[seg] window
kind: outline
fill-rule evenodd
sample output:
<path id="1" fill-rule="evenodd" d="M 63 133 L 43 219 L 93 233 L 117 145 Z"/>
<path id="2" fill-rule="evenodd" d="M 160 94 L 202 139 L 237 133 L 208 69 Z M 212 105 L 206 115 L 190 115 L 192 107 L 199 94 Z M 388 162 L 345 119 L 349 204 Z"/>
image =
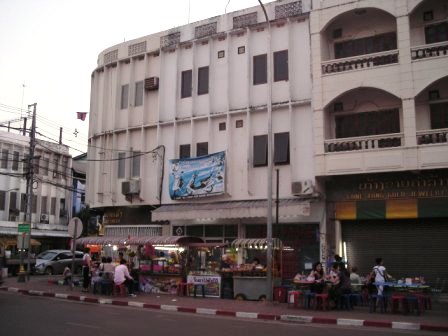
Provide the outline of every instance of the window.
<path id="1" fill-rule="evenodd" d="M 142 81 L 140 81 L 135 83 L 135 95 L 134 106 L 139 106 L 143 105 L 143 98 L 144 86 L 144 82 Z"/>
<path id="2" fill-rule="evenodd" d="M 335 57 L 336 59 L 349 57 L 373 53 L 397 49 L 397 40 L 395 31 L 389 33 L 381 34 L 373 36 L 358 39 L 335 43 L 334 47 Z"/>
<path id="3" fill-rule="evenodd" d="M 61 177 L 64 179 L 68 179 L 70 176 L 70 172 L 68 160 L 68 157 L 64 156 L 62 156 L 61 174 Z"/>
<path id="4" fill-rule="evenodd" d="M 191 156 L 191 152 L 190 154 L 191 148 L 190 144 L 182 144 L 184 145 L 180 145 L 179 156 L 180 159 L 186 158 L 190 158 Z"/>
<path id="5" fill-rule="evenodd" d="M 196 146 L 196 155 L 197 157 L 201 156 L 208 155 L 208 142 L 204 142 L 200 143 L 197 143 Z"/>
<path id="6" fill-rule="evenodd" d="M 289 136 L 289 132 L 284 132 L 282 133 L 278 133 L 274 134 L 274 163 L 279 165 L 282 164 L 289 164 L 290 162 L 290 151 Z"/>
<path id="7" fill-rule="evenodd" d="M 264 54 L 262 55 L 254 56 L 253 59 L 253 85 L 256 85 L 263 84 L 267 83 L 267 56 L 268 55 Z"/>
<path id="8" fill-rule="evenodd" d="M 235 127 L 238 128 L 242 128 L 244 124 L 243 121 L 244 120 L 236 120 L 236 122 Z"/>
<path id="9" fill-rule="evenodd" d="M 198 95 L 207 94 L 209 91 L 209 68 L 207 65 L 206 67 L 202 67 L 198 69 Z"/>
<path id="10" fill-rule="evenodd" d="M 184 98 L 191 97 L 192 93 L 192 70 L 186 70 L 188 71 L 183 71 L 181 75 L 181 98 Z"/>
<path id="11" fill-rule="evenodd" d="M 41 199 L 41 213 L 47 214 L 48 210 L 48 197 L 46 196 L 42 196 Z"/>
<path id="12" fill-rule="evenodd" d="M 336 124 L 336 138 L 341 138 L 354 137 L 384 134 L 399 133 L 400 129 L 399 110 L 397 109 L 367 112 L 337 116 L 335 120 Z"/>
<path id="13" fill-rule="evenodd" d="M 37 212 L 37 195 L 32 195 L 32 213 L 36 214 L 35 213 Z"/>
<path id="14" fill-rule="evenodd" d="M 6 192 L 2 190 L 0 192 L 0 210 L 5 210 L 6 194 Z"/>
<path id="15" fill-rule="evenodd" d="M 140 170 L 141 152 L 139 151 L 136 151 L 132 152 L 132 177 L 139 177 L 140 175 Z"/>
<path id="16" fill-rule="evenodd" d="M 51 215 L 55 215 L 56 213 L 56 198 L 54 197 L 52 197 L 50 201 L 50 213 Z"/>
<path id="17" fill-rule="evenodd" d="M 436 24 L 425 26 L 425 40 L 426 44 L 436 43 L 441 42 L 447 41 L 448 39 L 448 22 L 444 22 Z"/>
<path id="18" fill-rule="evenodd" d="M 21 197 L 20 210 L 22 212 L 26 212 L 27 210 L 27 195 L 25 193 L 21 193 Z"/>
<path id="19" fill-rule="evenodd" d="M 225 51 L 224 50 L 220 50 L 219 52 L 218 50 L 218 58 L 224 58 L 225 56 Z"/>
<path id="20" fill-rule="evenodd" d="M 40 170 L 40 158 L 38 157 L 34 157 L 33 162 L 33 170 L 35 174 L 39 174 Z"/>
<path id="21" fill-rule="evenodd" d="M 54 158 L 53 176 L 53 178 L 57 178 L 59 175 L 59 155 L 55 155 Z"/>
<path id="22" fill-rule="evenodd" d="M 49 164 L 49 159 L 47 158 L 43 158 L 42 161 L 42 175 L 44 176 L 48 176 Z"/>
<path id="23" fill-rule="evenodd" d="M 279 51 L 274 53 L 274 80 L 275 82 L 280 81 L 286 81 L 289 79 L 288 74 L 288 50 L 282 50 L 284 51 Z"/>
<path id="24" fill-rule="evenodd" d="M 11 192 L 10 194 L 9 209 L 14 210 L 18 209 L 17 206 L 17 193 L 15 192 Z"/>
<path id="25" fill-rule="evenodd" d="M 259 136 L 254 136 L 253 155 L 253 166 L 255 167 L 266 166 L 267 164 L 268 139 L 268 135 L 257 135 Z"/>
<path id="26" fill-rule="evenodd" d="M 242 46 L 238 47 L 238 54 L 244 54 L 245 52 L 245 46 Z"/>
<path id="27" fill-rule="evenodd" d="M 8 167 L 8 159 L 9 153 L 8 149 L 3 149 L 2 152 L 1 163 L 0 168 L 7 169 Z"/>
<path id="28" fill-rule="evenodd" d="M 223 122 L 219 123 L 219 131 L 223 131 L 226 130 L 226 122 Z"/>
<path id="29" fill-rule="evenodd" d="M 125 162 L 126 153 L 122 152 L 118 153 L 118 164 L 117 177 L 120 178 L 124 178 L 125 176 Z"/>
<path id="30" fill-rule="evenodd" d="M 14 150 L 13 155 L 12 170 L 17 171 L 19 168 L 19 152 L 15 151 Z"/>
<path id="31" fill-rule="evenodd" d="M 431 129 L 435 129 L 448 128 L 448 103 L 444 102 L 446 103 L 431 104 L 430 107 Z"/>
<path id="32" fill-rule="evenodd" d="M 121 86 L 121 99 L 120 108 L 123 109 L 127 109 L 128 107 L 129 89 L 129 85 L 127 84 Z"/>

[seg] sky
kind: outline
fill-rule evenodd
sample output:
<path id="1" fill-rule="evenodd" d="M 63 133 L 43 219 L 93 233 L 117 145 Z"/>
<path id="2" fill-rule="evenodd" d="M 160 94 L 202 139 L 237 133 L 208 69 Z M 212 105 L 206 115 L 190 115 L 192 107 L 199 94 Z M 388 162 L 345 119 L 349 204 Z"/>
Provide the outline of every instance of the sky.
<path id="1" fill-rule="evenodd" d="M 41 138 L 50 141 L 58 141 L 60 127 L 63 128 L 62 143 L 69 146 L 71 156 L 77 156 L 87 151 L 88 127 L 88 116 L 85 121 L 78 120 L 76 112 L 89 112 L 90 102 L 90 80 L 92 71 L 96 68 L 98 55 L 104 50 L 120 43 L 211 17 L 258 5 L 258 0 L 172 0 L 166 1 L 142 0 L 0 0 L 0 124 L 7 125 L 6 121 L 17 119 L 27 114 L 28 105 L 36 103 L 37 121 L 36 126 Z M 18 128 L 21 123 L 17 122 L 10 125 Z"/>

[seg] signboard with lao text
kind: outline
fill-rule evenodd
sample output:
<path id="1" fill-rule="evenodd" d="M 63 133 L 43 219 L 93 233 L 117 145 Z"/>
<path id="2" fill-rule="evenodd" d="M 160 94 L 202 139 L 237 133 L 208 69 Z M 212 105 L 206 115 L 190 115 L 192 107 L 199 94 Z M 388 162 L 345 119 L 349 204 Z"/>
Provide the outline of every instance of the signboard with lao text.
<path id="1" fill-rule="evenodd" d="M 205 297 L 220 297 L 221 285 L 221 277 L 218 275 L 187 275 L 187 282 L 189 285 L 189 294 L 192 295 L 194 294 L 194 290 L 193 285 L 205 285 Z M 196 293 L 198 296 L 202 296 L 201 288 L 198 288 Z"/>

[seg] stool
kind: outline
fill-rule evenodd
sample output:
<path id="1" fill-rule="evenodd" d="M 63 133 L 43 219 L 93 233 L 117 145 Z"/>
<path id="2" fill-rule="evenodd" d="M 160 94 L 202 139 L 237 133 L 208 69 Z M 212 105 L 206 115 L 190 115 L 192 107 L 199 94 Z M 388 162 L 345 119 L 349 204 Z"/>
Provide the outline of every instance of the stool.
<path id="1" fill-rule="evenodd" d="M 120 284 L 115 284 L 114 282 L 113 289 L 113 295 L 125 296 L 126 294 L 126 287 L 124 283 Z"/>
<path id="2" fill-rule="evenodd" d="M 188 284 L 184 282 L 179 282 L 177 286 L 177 295 L 180 296 L 188 296 Z"/>
<path id="3" fill-rule="evenodd" d="M 323 310 L 329 309 L 329 298 L 328 294 L 315 294 L 315 297 L 314 308 L 317 310 L 321 308 Z"/>
<path id="4" fill-rule="evenodd" d="M 406 313 L 407 311 L 407 306 L 406 297 L 402 295 L 392 295 L 391 300 L 391 307 L 392 313 L 398 313 L 400 310 L 400 306 L 403 313 Z"/>
<path id="5" fill-rule="evenodd" d="M 363 295 L 360 293 L 351 293 L 350 296 L 350 300 L 352 307 L 358 305 L 362 305 L 363 301 Z"/>
<path id="6" fill-rule="evenodd" d="M 288 292 L 288 298 L 287 300 L 289 309 L 290 305 L 293 305 L 294 308 L 298 308 L 300 304 L 299 300 L 300 301 L 302 301 L 301 305 L 303 306 L 304 304 L 304 293 L 300 291 L 296 291 L 294 290 Z"/>
<path id="7" fill-rule="evenodd" d="M 387 299 L 386 297 L 382 295 L 373 294 L 370 296 L 369 303 L 369 312 L 376 312 L 377 305 L 377 301 L 378 302 L 381 314 L 382 313 L 384 313 L 387 309 Z"/>
<path id="8" fill-rule="evenodd" d="M 420 299 L 416 296 L 406 296 L 405 298 L 407 306 L 407 312 L 412 313 L 413 313 L 415 309 L 416 313 L 416 315 L 420 315 L 420 313 L 424 311 L 423 310 L 424 303 L 423 299 Z"/>
<path id="9" fill-rule="evenodd" d="M 202 297 L 205 298 L 205 284 L 193 284 L 194 291 L 193 289 L 194 298 L 195 296 L 196 298 L 197 288 L 200 287 L 202 292 Z"/>
<path id="10" fill-rule="evenodd" d="M 309 309 L 314 305 L 315 299 L 316 294 L 312 292 L 307 291 L 304 295 L 304 308 Z"/>
<path id="11" fill-rule="evenodd" d="M 347 308 L 345 309 L 350 310 L 352 309 L 351 297 L 351 294 L 343 294 L 340 296 L 339 307 L 341 309 Z"/>
<path id="12" fill-rule="evenodd" d="M 419 294 L 415 294 L 415 295 L 418 299 L 422 301 L 422 309 L 429 310 L 433 309 L 432 308 L 432 303 L 431 298 L 429 295 Z"/>

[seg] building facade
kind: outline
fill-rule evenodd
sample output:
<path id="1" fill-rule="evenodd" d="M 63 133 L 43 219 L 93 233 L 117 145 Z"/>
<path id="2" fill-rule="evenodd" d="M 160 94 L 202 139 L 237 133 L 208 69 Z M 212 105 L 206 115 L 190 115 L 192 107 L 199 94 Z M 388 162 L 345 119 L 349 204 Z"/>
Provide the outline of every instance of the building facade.
<path id="1" fill-rule="evenodd" d="M 87 177 L 87 202 L 91 207 L 103 210 L 106 233 L 123 235 L 152 234 L 200 236 L 208 242 L 230 242 L 236 238 L 266 238 L 268 115 L 272 118 L 274 170 L 273 187 L 275 200 L 276 173 L 278 169 L 278 220 L 274 219 L 273 235 L 281 239 L 288 248 L 284 253 L 284 270 L 287 277 L 293 277 L 296 272 L 320 257 L 320 235 L 324 233 L 324 205 L 315 182 L 311 96 L 311 74 L 309 16 L 312 1 L 278 1 L 265 5 L 270 24 L 266 23 L 262 8 L 258 6 L 201 21 L 120 44 L 107 49 L 99 55 L 98 66 L 92 74 L 92 86 L 89 139 L 89 160 L 99 160 L 90 162 Z"/>
<path id="2" fill-rule="evenodd" d="M 67 248 L 69 243 L 67 229 L 68 221 L 70 217 L 72 188 L 71 159 L 67 146 L 56 144 L 41 140 L 37 140 L 33 165 L 34 172 L 31 231 L 35 252 L 46 250 L 50 248 Z M 3 253 L 3 249 L 18 250 L 15 244 L 18 233 L 18 224 L 27 222 L 25 217 L 27 209 L 27 202 L 26 177 L 29 171 L 27 160 L 29 153 L 29 137 L 6 132 L 0 132 L 0 150 L 1 154 L 0 175 L 0 237 Z"/>
<path id="3" fill-rule="evenodd" d="M 444 2 L 431 0 L 361 1 L 324 1 L 314 1 L 311 17 L 311 38 L 313 85 L 313 118 L 315 163 L 317 179 L 326 184 L 327 210 L 328 216 L 327 227 L 335 232 L 335 248 L 353 265 L 357 265 L 362 273 L 367 273 L 373 266 L 376 257 L 383 257 L 389 272 L 395 277 L 424 276 L 431 282 L 448 277 L 448 273 L 442 266 L 448 253 L 446 242 L 448 238 L 448 144 L 447 140 L 448 128 L 448 7 Z"/>

